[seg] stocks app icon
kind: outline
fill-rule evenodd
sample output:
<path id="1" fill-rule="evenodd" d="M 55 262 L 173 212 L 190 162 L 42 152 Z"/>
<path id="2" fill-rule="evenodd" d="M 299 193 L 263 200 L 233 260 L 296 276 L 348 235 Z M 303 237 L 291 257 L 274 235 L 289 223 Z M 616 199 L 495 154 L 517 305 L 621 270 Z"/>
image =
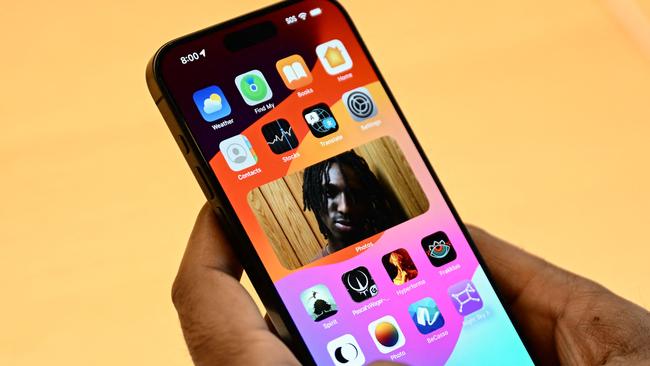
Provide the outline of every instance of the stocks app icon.
<path id="1" fill-rule="evenodd" d="M 270 149 L 276 154 L 281 154 L 294 149 L 298 146 L 299 142 L 292 128 L 286 120 L 282 119 L 277 120 L 266 124 L 262 127 L 262 132 Z"/>
<path id="2" fill-rule="evenodd" d="M 378 294 L 378 290 L 374 280 L 371 276 L 367 268 L 361 266 L 343 274 L 342 279 L 344 285 L 352 298 L 356 302 L 361 302 L 377 295 Z"/>
<path id="3" fill-rule="evenodd" d="M 422 239 L 421 244 L 428 258 L 433 266 L 440 267 L 456 259 L 457 255 L 454 248 L 447 235 L 443 232 L 439 231 Z"/>

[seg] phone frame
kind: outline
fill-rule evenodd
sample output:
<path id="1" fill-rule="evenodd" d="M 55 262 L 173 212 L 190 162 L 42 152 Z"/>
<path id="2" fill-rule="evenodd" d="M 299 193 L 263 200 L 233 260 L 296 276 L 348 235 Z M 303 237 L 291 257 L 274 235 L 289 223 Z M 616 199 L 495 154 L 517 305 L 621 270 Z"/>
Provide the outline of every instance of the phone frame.
<path id="1" fill-rule="evenodd" d="M 150 93 L 153 98 L 186 160 L 231 242 L 243 244 L 233 247 L 262 302 L 277 333 L 302 364 L 316 364 L 307 347 L 302 335 L 285 307 L 283 302 L 244 228 L 210 166 L 200 150 L 162 78 L 159 62 L 166 52 L 184 42 L 193 40 L 212 32 L 223 30 L 235 25 L 298 3 L 304 0 L 286 0 L 172 40 L 163 45 L 148 62 L 146 70 L 146 80 Z M 335 5 L 346 20 L 403 124 L 439 190 L 466 239 L 479 264 L 483 269 L 499 300 L 502 304 L 509 319 L 512 323 L 528 354 L 536 365 L 538 360 L 531 352 L 528 340 L 520 333 L 518 323 L 511 313 L 494 281 L 488 268 L 421 146 L 349 14 L 337 0 L 323 0 Z"/>

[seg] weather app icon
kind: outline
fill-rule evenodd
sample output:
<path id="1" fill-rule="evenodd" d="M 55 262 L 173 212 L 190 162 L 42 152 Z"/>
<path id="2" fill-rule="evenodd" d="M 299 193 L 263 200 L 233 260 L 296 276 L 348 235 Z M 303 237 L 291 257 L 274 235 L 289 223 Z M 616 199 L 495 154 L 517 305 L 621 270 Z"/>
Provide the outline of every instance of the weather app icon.
<path id="1" fill-rule="evenodd" d="M 225 117 L 231 113 L 231 108 L 221 88 L 215 85 L 196 91 L 193 95 L 193 99 L 197 108 L 205 121 L 212 122 Z"/>

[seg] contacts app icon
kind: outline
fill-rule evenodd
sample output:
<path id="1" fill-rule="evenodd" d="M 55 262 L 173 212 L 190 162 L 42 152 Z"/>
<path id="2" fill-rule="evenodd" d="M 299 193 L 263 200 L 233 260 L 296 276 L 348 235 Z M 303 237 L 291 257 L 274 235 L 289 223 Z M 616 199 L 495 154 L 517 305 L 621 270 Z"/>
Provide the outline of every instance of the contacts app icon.
<path id="1" fill-rule="evenodd" d="M 219 144 L 220 150 L 231 170 L 236 171 L 240 171 L 256 164 L 258 159 L 248 139 L 243 135 L 237 135 L 223 141 Z"/>

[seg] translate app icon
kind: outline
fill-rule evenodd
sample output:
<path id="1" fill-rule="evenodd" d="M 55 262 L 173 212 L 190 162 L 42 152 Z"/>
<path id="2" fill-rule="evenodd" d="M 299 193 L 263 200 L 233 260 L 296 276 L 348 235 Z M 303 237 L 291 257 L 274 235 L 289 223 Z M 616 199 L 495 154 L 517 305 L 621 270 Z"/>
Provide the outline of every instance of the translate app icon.
<path id="1" fill-rule="evenodd" d="M 422 334 L 428 334 L 444 326 L 445 322 L 444 319 L 435 302 L 432 298 L 428 297 L 411 304 L 408 309 L 410 316 L 419 332 Z"/>
<path id="2" fill-rule="evenodd" d="M 448 293 L 454 306 L 460 315 L 465 316 L 479 310 L 483 307 L 483 301 L 477 290 L 475 285 L 470 280 L 464 280 L 448 288 Z"/>
<path id="3" fill-rule="evenodd" d="M 193 99 L 198 110 L 205 121 L 212 122 L 225 117 L 231 113 L 231 108 L 222 90 L 217 86 L 214 85 L 197 91 L 193 95 Z"/>

